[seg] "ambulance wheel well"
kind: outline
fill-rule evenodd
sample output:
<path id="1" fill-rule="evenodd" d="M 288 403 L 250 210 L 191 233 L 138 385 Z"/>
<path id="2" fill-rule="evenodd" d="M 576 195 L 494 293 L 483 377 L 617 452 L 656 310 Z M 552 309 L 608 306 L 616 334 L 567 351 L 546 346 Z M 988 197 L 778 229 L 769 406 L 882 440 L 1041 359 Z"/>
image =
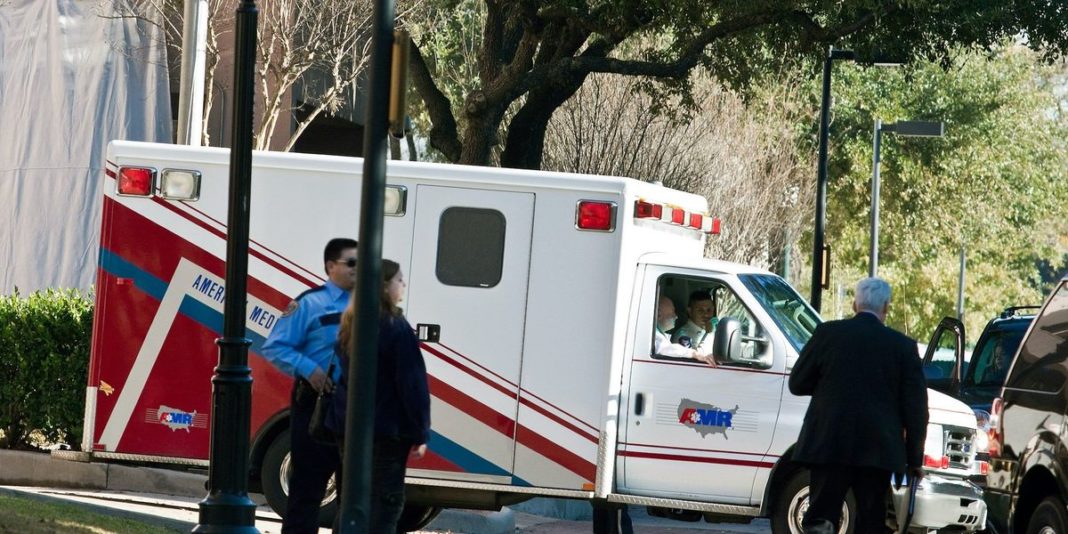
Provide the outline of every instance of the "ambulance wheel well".
<path id="1" fill-rule="evenodd" d="M 764 497 L 761 503 L 761 516 L 768 516 L 774 508 L 774 500 L 778 498 L 777 490 L 781 490 L 794 474 L 804 468 L 800 465 L 792 461 L 792 457 L 794 448 L 792 445 L 780 458 L 780 459 L 773 468 L 767 484 L 764 490 Z"/>
<path id="2" fill-rule="evenodd" d="M 249 468 L 249 480 L 250 490 L 258 492 L 262 491 L 260 476 L 262 465 L 268 449 L 274 441 L 276 437 L 289 428 L 290 424 L 289 409 L 287 408 L 268 419 L 261 427 L 251 444 Z"/>

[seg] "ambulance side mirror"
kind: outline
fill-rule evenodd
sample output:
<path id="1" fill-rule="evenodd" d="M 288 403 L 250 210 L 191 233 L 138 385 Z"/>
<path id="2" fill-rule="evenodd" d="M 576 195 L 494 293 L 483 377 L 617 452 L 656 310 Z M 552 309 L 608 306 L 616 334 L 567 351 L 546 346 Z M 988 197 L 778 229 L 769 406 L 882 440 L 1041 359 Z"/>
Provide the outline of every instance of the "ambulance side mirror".
<path id="1" fill-rule="evenodd" d="M 742 360 L 742 343 L 741 323 L 737 319 L 729 317 L 725 317 L 720 319 L 715 329 L 715 336 L 713 342 L 713 356 L 717 363 L 730 363 Z"/>

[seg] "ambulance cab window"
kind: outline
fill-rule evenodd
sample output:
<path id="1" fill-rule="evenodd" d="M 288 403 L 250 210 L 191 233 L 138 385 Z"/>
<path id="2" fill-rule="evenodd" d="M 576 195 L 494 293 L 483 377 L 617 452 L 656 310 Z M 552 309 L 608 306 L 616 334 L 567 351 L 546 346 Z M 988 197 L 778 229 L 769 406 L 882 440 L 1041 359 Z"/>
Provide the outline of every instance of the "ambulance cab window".
<path id="1" fill-rule="evenodd" d="M 497 210 L 465 207 L 452 207 L 443 211 L 439 223 L 439 234 L 437 247 L 436 276 L 443 284 L 468 287 L 489 288 L 496 286 L 501 280 L 503 264 L 506 222 L 504 215 Z"/>
<path id="2" fill-rule="evenodd" d="M 771 367 L 773 356 L 770 341 L 765 332 L 734 291 L 722 281 L 702 278 L 664 275 L 658 285 L 653 342 L 650 353 L 656 359 L 687 359 L 693 361 L 692 349 L 700 355 L 712 355 L 718 365 L 766 368 Z M 740 342 L 730 351 L 727 343 L 716 343 L 716 336 L 724 332 L 727 326 L 731 327 Z M 729 323 L 722 328 L 718 327 L 723 320 Z"/>

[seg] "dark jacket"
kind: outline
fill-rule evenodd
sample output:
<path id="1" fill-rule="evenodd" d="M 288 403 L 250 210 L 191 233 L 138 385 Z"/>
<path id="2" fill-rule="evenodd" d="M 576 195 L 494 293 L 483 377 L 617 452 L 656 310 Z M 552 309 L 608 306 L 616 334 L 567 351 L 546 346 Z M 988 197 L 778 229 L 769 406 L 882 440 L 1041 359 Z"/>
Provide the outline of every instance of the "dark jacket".
<path id="1" fill-rule="evenodd" d="M 419 342 L 406 318 L 384 316 L 380 322 L 379 329 L 375 413 L 375 438 L 389 437 L 405 439 L 417 445 L 428 442 L 430 427 L 430 399 L 426 368 L 419 346 Z M 339 434 L 343 434 L 346 411 L 349 359 L 339 348 L 335 347 L 342 366 L 342 375 L 335 388 L 333 409 L 328 418 L 327 427 Z"/>
<path id="2" fill-rule="evenodd" d="M 922 467 L 928 413 L 926 384 L 915 341 L 883 324 L 872 314 L 860 313 L 851 319 L 827 322 L 819 325 L 802 351 L 789 379 L 790 391 L 796 395 L 812 395 L 811 400 L 794 454 L 794 459 L 803 463 L 876 467 L 900 473 L 907 467 Z"/>

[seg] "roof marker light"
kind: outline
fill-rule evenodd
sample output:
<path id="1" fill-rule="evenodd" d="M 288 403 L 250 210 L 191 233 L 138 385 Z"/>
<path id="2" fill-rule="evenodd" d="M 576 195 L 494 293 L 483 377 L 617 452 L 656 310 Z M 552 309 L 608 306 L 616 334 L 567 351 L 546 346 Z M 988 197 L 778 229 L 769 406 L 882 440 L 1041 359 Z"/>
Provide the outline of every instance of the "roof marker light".
<path id="1" fill-rule="evenodd" d="M 384 214 L 391 216 L 403 216 L 406 212 L 407 189 L 403 186 L 389 185 L 385 187 L 384 196 Z"/>
<path id="2" fill-rule="evenodd" d="M 672 209 L 670 222 L 673 224 L 681 225 L 685 224 L 686 217 L 686 213 L 684 210 L 677 208 Z"/>
<path id="3" fill-rule="evenodd" d="M 583 200 L 578 202 L 576 217 L 576 227 L 583 230 L 605 231 L 609 232 L 614 231 L 616 206 L 614 202 L 602 201 Z"/>
<path id="4" fill-rule="evenodd" d="M 651 203 L 646 201 L 638 200 L 635 205 L 635 217 L 644 219 L 647 218 L 652 218 L 659 219 L 662 217 L 663 209 L 663 205 Z"/>
<path id="5" fill-rule="evenodd" d="M 166 169 L 162 171 L 160 192 L 162 197 L 169 200 L 195 201 L 199 199 L 201 176 L 201 172 L 190 170 Z"/>
<path id="6" fill-rule="evenodd" d="M 689 213 L 689 226 L 696 229 L 701 230 L 703 226 L 703 218 L 702 214 L 696 213 Z"/>
<path id="7" fill-rule="evenodd" d="M 703 229 L 706 233 L 714 235 L 719 235 L 721 231 L 721 220 L 717 217 L 709 217 L 705 219 L 705 226 Z"/>
<path id="8" fill-rule="evenodd" d="M 137 196 L 146 197 L 151 195 L 154 189 L 156 173 L 155 169 L 138 167 L 120 167 L 117 176 L 117 194 L 124 196 Z"/>

